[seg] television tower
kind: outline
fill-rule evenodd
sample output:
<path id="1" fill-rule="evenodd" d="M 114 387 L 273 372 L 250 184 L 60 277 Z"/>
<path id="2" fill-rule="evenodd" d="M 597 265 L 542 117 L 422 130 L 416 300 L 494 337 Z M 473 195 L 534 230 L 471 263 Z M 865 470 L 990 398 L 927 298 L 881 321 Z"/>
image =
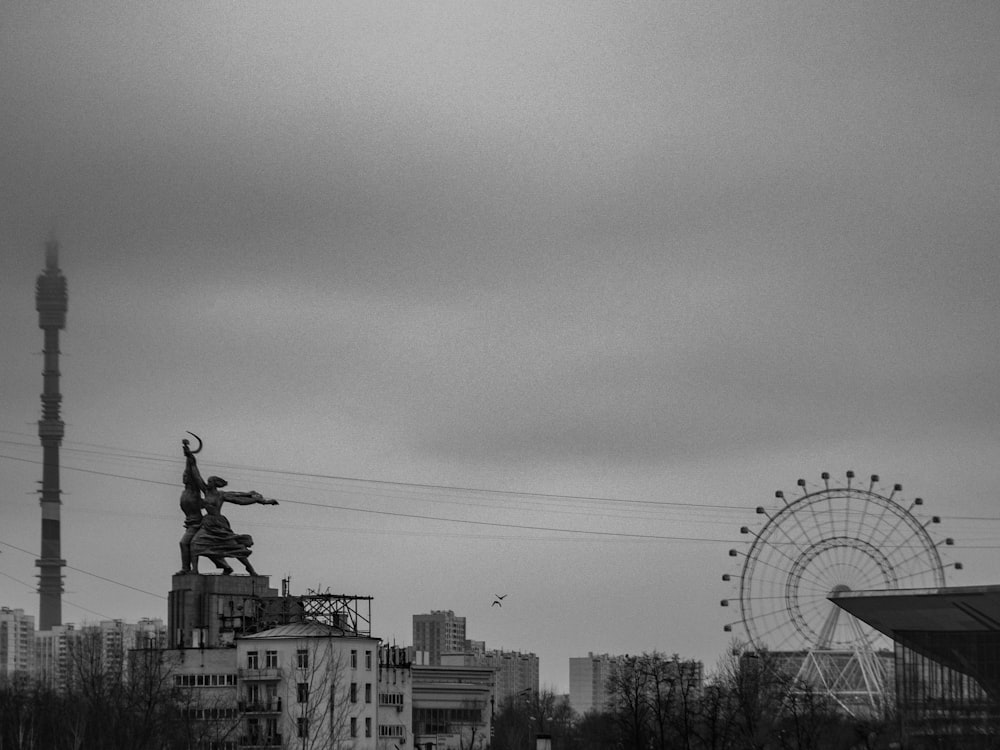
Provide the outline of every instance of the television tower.
<path id="1" fill-rule="evenodd" d="M 59 451 L 64 433 L 64 424 L 60 418 L 61 394 L 59 388 L 59 331 L 65 327 L 67 307 L 67 283 L 58 266 L 58 244 L 54 239 L 46 243 L 46 268 L 36 281 L 36 308 L 39 314 L 39 326 L 44 332 L 44 389 L 41 395 L 42 417 L 38 424 L 40 441 L 43 448 L 43 474 L 40 498 L 42 520 L 41 535 L 41 557 L 35 563 L 39 570 L 39 630 L 49 630 L 62 623 L 61 596 L 64 589 L 61 569 L 67 562 L 61 558 L 60 539 L 60 507 L 61 503 Z"/>

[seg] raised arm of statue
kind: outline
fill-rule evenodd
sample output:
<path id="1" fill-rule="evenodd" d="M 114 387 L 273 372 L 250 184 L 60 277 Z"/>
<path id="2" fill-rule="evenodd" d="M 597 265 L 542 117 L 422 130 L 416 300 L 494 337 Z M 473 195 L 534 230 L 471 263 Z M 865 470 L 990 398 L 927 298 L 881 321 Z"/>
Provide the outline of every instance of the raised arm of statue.
<path id="1" fill-rule="evenodd" d="M 183 478 L 183 482 L 185 486 L 198 491 L 203 492 L 208 488 L 200 473 L 195 455 L 189 448 L 189 441 L 183 440 L 183 451 L 186 458 L 186 466 Z"/>
<path id="2" fill-rule="evenodd" d="M 247 492 L 220 492 L 218 493 L 223 501 L 239 505 L 250 505 L 254 504 L 271 505 L 278 505 L 278 500 L 264 498 L 261 494 L 255 491 Z"/>

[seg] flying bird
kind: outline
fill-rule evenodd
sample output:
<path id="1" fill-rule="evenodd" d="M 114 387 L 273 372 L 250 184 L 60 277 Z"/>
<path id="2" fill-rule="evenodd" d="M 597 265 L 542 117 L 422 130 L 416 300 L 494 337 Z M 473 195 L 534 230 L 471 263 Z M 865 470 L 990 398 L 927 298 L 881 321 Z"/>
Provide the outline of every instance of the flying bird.
<path id="1" fill-rule="evenodd" d="M 498 606 L 502 607 L 502 600 L 508 595 L 506 594 L 502 595 L 495 595 L 495 599 L 491 606 Z"/>

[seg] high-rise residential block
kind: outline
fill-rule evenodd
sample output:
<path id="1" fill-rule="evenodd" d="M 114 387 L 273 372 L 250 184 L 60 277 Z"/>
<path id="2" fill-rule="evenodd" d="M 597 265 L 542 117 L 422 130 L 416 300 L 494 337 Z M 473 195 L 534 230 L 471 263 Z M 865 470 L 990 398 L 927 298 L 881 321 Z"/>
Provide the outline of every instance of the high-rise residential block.
<path id="1" fill-rule="evenodd" d="M 579 715 L 592 711 L 604 711 L 608 709 L 610 694 L 608 687 L 608 681 L 618 669 L 637 663 L 642 657 L 622 655 L 595 654 L 591 652 L 587 657 L 570 658 L 570 705 Z M 679 660 L 674 657 L 665 658 L 662 675 L 676 685 L 681 685 L 685 694 L 700 693 L 703 686 L 704 672 L 702 662 L 693 660 Z"/>
<path id="2" fill-rule="evenodd" d="M 607 682 L 617 665 L 624 657 L 590 652 L 587 657 L 574 657 L 569 659 L 570 685 L 570 702 L 573 709 L 581 715 L 590 711 L 604 711 L 608 702 Z"/>
<path id="3" fill-rule="evenodd" d="M 416 662 L 430 665 L 440 665 L 442 654 L 463 652 L 467 650 L 466 631 L 466 617 L 457 617 L 452 610 L 433 610 L 428 614 L 416 614 L 412 616 L 413 632 L 413 648 L 418 655 Z M 426 653 L 426 658 L 418 656 L 421 652 Z"/>
<path id="4" fill-rule="evenodd" d="M 533 653 L 525 653 L 500 649 L 472 648 L 463 653 L 455 653 L 443 655 L 440 664 L 448 666 L 466 666 L 487 667 L 494 672 L 494 695 L 497 707 L 510 699 L 518 699 L 539 693 L 539 658 Z"/>
<path id="5" fill-rule="evenodd" d="M 19 674 L 30 675 L 34 668 L 34 616 L 25 614 L 24 610 L 4 607 L 0 609 L 0 683 L 10 679 Z"/>

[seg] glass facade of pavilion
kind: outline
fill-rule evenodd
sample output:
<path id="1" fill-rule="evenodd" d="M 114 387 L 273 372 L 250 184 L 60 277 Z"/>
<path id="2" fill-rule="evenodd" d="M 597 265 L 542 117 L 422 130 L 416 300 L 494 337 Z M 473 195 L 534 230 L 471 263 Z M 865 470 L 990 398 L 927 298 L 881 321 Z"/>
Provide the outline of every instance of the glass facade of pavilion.
<path id="1" fill-rule="evenodd" d="M 1000 748 L 1000 631 L 981 631 L 897 631 L 895 650 L 896 703 L 905 750 L 952 749 L 973 750 Z"/>

